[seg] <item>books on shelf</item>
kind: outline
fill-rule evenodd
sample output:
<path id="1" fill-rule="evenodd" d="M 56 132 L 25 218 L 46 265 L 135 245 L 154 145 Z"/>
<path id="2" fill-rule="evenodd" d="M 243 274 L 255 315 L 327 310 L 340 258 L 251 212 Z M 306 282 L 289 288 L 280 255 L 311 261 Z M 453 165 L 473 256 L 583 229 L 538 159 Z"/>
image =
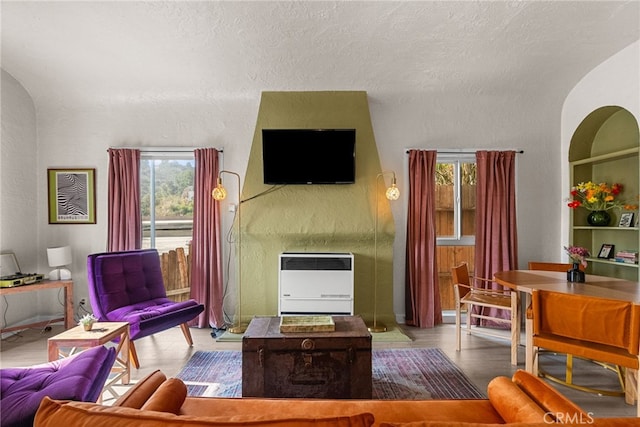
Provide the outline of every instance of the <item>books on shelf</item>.
<path id="1" fill-rule="evenodd" d="M 617 252 L 615 256 L 615 262 L 634 264 L 638 264 L 638 252 L 636 251 L 626 250 L 622 250 Z"/>

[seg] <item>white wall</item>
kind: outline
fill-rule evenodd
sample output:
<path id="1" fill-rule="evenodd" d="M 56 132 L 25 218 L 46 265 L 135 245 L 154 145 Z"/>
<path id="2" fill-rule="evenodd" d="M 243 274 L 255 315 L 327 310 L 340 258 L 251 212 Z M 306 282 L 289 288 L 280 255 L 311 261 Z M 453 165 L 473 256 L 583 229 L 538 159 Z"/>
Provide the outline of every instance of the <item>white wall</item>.
<path id="1" fill-rule="evenodd" d="M 29 95 L 21 85 L 2 69 L 1 91 L 2 95 L 2 118 L 0 188 L 2 195 L 0 202 L 2 217 L 0 224 L 0 248 L 4 251 L 14 251 L 18 257 L 24 271 L 34 271 L 37 266 L 37 230 L 35 223 L 38 216 L 37 209 L 38 189 L 36 173 L 37 165 L 37 143 L 35 107 Z"/>
<path id="2" fill-rule="evenodd" d="M 46 222 L 46 199 L 42 198 L 37 202 L 43 213 L 38 219 L 42 248 L 51 245 L 70 245 L 73 249 L 73 264 L 72 269 L 76 302 L 81 298 L 88 298 L 86 272 L 86 258 L 88 254 L 106 251 L 108 147 L 160 147 L 164 146 L 215 147 L 224 150 L 223 167 L 243 173 L 252 139 L 258 100 L 226 102 L 223 109 L 220 104 L 161 103 L 91 106 L 76 110 L 43 111 L 38 120 L 39 146 L 39 163 L 38 172 L 42 177 L 39 182 L 41 191 L 46 191 L 46 169 L 52 167 L 96 168 L 97 220 L 96 225 L 51 225 Z M 45 257 L 40 259 L 40 265 L 45 265 Z M 224 216 L 229 211 L 223 209 Z"/>
<path id="3" fill-rule="evenodd" d="M 574 88 L 567 97 L 562 110 L 561 130 L 562 134 L 562 155 L 563 160 L 562 186 L 566 191 L 567 197 L 570 189 L 568 155 L 571 139 L 576 129 L 588 114 L 599 108 L 605 106 L 621 106 L 633 114 L 636 119 L 640 124 L 640 41 L 637 41 L 598 66 L 586 75 Z M 569 236 L 569 208 L 563 208 L 562 215 L 562 236 Z"/>
<path id="4" fill-rule="evenodd" d="M 398 321 L 403 323 L 405 310 L 404 298 L 406 214 L 408 184 L 406 174 L 406 148 L 437 149 L 509 149 L 524 150 L 524 154 L 518 154 L 516 171 L 517 191 L 519 268 L 526 268 L 528 260 L 556 261 L 566 241 L 562 237 L 559 224 L 555 219 L 563 204 L 562 191 L 558 184 L 564 159 L 559 156 L 560 136 L 559 117 L 563 96 L 551 99 L 541 99 L 532 93 L 520 97 L 482 93 L 474 97 L 453 93 L 434 93 L 427 96 L 423 94 L 374 98 L 370 101 L 373 126 L 383 170 L 399 171 L 398 185 L 401 192 L 401 200 L 392 204 L 396 225 L 396 239 L 394 247 L 394 309 Z"/>
<path id="5" fill-rule="evenodd" d="M 22 85 L 2 69 L 1 78 L 1 100 L 2 122 L 0 157 L 0 252 L 14 252 L 23 272 L 35 273 L 38 267 L 38 253 L 41 249 L 38 243 L 38 231 L 37 226 L 39 189 L 37 172 L 37 141 L 35 108 L 31 98 Z M 29 299 L 16 296 L 9 296 L 0 300 L 0 308 L 8 324 L 34 316 L 39 310 L 38 301 L 46 301 L 45 295 L 31 294 Z M 14 274 L 14 272 L 1 270 L 0 275 Z"/>
<path id="6" fill-rule="evenodd" d="M 168 99 L 163 97 L 150 101 L 120 99 L 102 104 L 36 111 L 36 121 L 31 100 L 16 81 L 2 72 L 3 132 L 1 250 L 18 249 L 25 269 L 47 272 L 45 247 L 71 244 L 74 258 L 72 269 L 76 300 L 88 297 L 86 286 L 86 255 L 106 248 L 107 148 L 121 146 L 212 146 L 225 149 L 223 168 L 236 171 L 244 177 L 255 126 L 260 96 L 235 99 Z M 574 128 L 588 112 L 607 103 L 617 103 L 638 115 L 638 43 L 595 68 L 572 92 L 565 102 L 566 95 L 560 92 L 552 99 L 540 99 L 533 88 L 517 97 L 484 91 L 473 96 L 449 92 L 369 94 L 372 123 L 383 169 L 397 171 L 402 198 L 392 205 L 396 226 L 396 240 L 394 246 L 394 310 L 399 321 L 404 320 L 404 287 L 406 211 L 406 149 L 524 149 L 524 154 L 518 154 L 517 175 L 517 195 L 520 267 L 525 268 L 529 259 L 554 261 L 563 256 L 562 249 L 568 237 L 568 212 L 564 200 L 568 191 L 567 145 Z M 47 223 L 46 170 L 51 167 L 96 168 L 97 194 L 97 225 L 51 225 Z M 13 139 L 5 142 L 5 133 L 14 127 L 23 130 L 11 132 Z M 225 230 L 232 217 L 223 206 Z M 4 215 L 8 205 L 17 210 Z M 10 147 L 6 156 L 5 144 Z"/>
<path id="7" fill-rule="evenodd" d="M 549 211 L 539 212 L 539 205 L 558 210 L 562 203 L 562 193 L 558 185 L 562 163 L 559 157 L 559 116 L 562 100 L 561 95 L 554 100 L 537 100 L 550 103 L 542 106 L 520 98 L 495 99 L 493 94 L 481 94 L 476 99 L 460 94 L 435 93 L 428 97 L 419 94 L 408 96 L 388 95 L 380 97 L 370 95 L 371 116 L 383 170 L 397 171 L 402 198 L 392 206 L 397 229 L 394 247 L 394 311 L 399 322 L 404 320 L 405 212 L 407 189 L 405 175 L 406 149 L 410 147 L 448 149 L 523 149 L 526 153 L 518 155 L 520 255 L 522 267 L 530 259 L 550 259 L 550 253 L 563 245 L 558 224 L 549 220 Z M 87 254 L 104 250 L 106 243 L 106 200 L 107 147 L 114 146 L 211 146 L 224 148 L 224 168 L 244 174 L 246 168 L 258 110 L 259 94 L 253 99 L 229 100 L 208 103 L 168 102 L 90 106 L 79 110 L 60 109 L 40 112 L 38 121 L 40 191 L 45 191 L 44 173 L 48 167 L 95 167 L 97 171 L 97 225 L 48 225 L 45 217 L 46 199 L 38 201 L 43 213 L 39 218 L 41 246 L 69 244 L 74 248 L 74 276 L 76 299 L 87 296 L 84 261 Z"/>

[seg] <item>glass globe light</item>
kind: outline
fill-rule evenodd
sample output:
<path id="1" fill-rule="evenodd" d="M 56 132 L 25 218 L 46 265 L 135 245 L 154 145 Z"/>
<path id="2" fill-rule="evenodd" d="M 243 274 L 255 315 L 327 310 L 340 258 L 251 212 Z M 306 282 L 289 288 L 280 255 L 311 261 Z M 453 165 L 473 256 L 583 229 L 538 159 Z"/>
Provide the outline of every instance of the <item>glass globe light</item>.
<path id="1" fill-rule="evenodd" d="M 226 189 L 222 186 L 222 182 L 221 178 L 218 178 L 217 186 L 216 187 L 212 192 L 212 197 L 216 200 L 222 200 L 226 198 L 227 194 L 227 193 Z"/>
<path id="2" fill-rule="evenodd" d="M 400 196 L 400 192 L 398 188 L 394 182 L 389 188 L 387 188 L 385 195 L 388 200 L 398 200 L 399 196 Z"/>

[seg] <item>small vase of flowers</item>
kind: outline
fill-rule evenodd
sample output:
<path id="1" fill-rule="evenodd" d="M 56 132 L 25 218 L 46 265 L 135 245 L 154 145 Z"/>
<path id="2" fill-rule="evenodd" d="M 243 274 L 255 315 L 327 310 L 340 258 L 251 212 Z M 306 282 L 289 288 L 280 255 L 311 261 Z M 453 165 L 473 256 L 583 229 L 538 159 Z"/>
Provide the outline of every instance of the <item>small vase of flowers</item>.
<path id="1" fill-rule="evenodd" d="M 89 331 L 92 330 L 93 325 L 98 319 L 92 314 L 86 314 L 79 320 L 79 324 L 82 325 L 85 331 Z"/>
<path id="2" fill-rule="evenodd" d="M 573 267 L 567 271 L 567 281 L 571 282 L 584 283 L 585 281 L 585 273 L 580 268 L 580 266 L 587 267 L 587 259 L 590 255 L 589 250 L 583 247 L 575 246 L 564 247 L 564 248 L 570 259 L 573 264 Z"/>

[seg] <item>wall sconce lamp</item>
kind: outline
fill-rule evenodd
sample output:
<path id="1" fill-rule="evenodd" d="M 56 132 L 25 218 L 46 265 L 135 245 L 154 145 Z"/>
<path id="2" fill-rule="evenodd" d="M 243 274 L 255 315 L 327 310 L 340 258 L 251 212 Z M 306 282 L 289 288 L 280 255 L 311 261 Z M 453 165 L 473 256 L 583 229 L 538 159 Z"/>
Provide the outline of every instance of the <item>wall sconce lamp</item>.
<path id="1" fill-rule="evenodd" d="M 375 199 L 375 214 L 374 237 L 374 301 L 373 324 L 367 329 L 373 333 L 387 332 L 387 327 L 383 324 L 377 322 L 377 299 L 378 277 L 378 257 L 377 252 L 378 218 L 379 220 L 378 205 L 379 196 L 378 185 L 379 179 L 391 173 L 392 177 L 392 185 L 386 189 L 385 194 L 386 198 L 391 201 L 394 201 L 398 199 L 400 195 L 400 191 L 396 185 L 396 176 L 394 171 L 387 171 L 381 173 L 376 176 L 375 189 L 376 198 Z"/>
<path id="2" fill-rule="evenodd" d="M 70 246 L 64 246 L 60 247 L 47 248 L 48 266 L 55 268 L 49 274 L 49 280 L 67 280 L 71 279 L 71 271 L 63 267 L 72 264 L 72 252 Z"/>
<path id="3" fill-rule="evenodd" d="M 237 263 L 238 267 L 237 278 L 237 302 L 236 321 L 233 326 L 228 329 L 229 332 L 235 334 L 243 334 L 248 326 L 242 323 L 241 302 L 241 291 L 242 283 L 241 276 L 242 272 L 241 263 L 242 258 L 241 255 L 241 204 L 240 177 L 237 173 L 225 170 L 221 170 L 218 175 L 216 188 L 212 192 L 212 197 L 218 201 L 225 199 L 227 195 L 227 191 L 222 184 L 222 174 L 230 174 L 236 176 L 238 183 L 238 190 L 237 229 Z"/>

